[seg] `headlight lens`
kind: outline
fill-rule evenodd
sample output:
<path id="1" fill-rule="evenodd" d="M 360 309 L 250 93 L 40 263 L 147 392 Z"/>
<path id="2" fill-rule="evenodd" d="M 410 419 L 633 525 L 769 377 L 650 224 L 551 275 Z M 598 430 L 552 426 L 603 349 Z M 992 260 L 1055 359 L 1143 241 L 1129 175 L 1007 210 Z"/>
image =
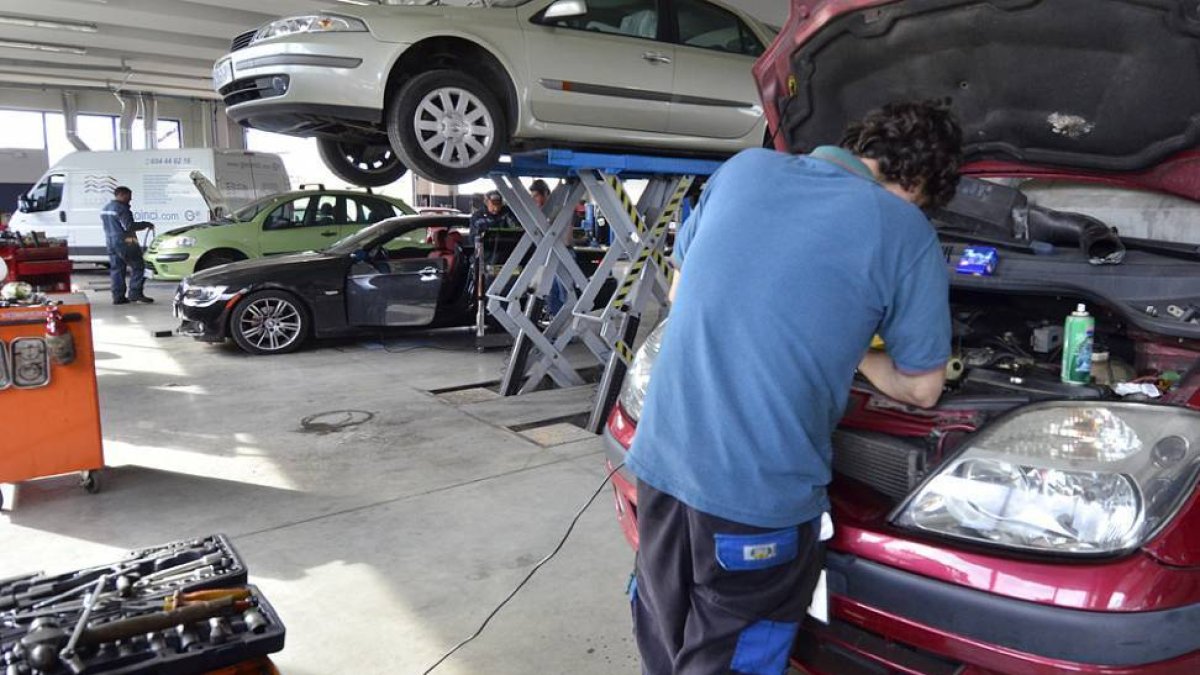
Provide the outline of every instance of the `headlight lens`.
<path id="1" fill-rule="evenodd" d="M 1033 551 L 1076 554 L 1108 554 L 1126 551 L 1144 543 L 1173 516 L 1192 489 L 1200 462 L 1200 414 L 1184 409 L 1138 404 L 1101 404 L 1060 402 L 1030 406 L 1000 421 L 969 441 L 963 451 L 944 465 L 894 515 L 895 524 L 973 541 Z"/>
<path id="2" fill-rule="evenodd" d="M 165 240 L 160 248 L 168 249 L 187 248 L 193 247 L 196 242 L 195 238 L 190 236 L 180 236 L 178 237 L 170 238 Z"/>
<path id="3" fill-rule="evenodd" d="M 618 400 L 625 412 L 634 420 L 640 419 L 646 391 L 649 381 L 652 367 L 660 351 L 663 336 L 667 322 L 664 320 L 650 333 L 637 353 L 628 371 Z"/>
<path id="4" fill-rule="evenodd" d="M 190 306 L 201 307 L 209 306 L 226 297 L 227 286 L 189 286 L 184 289 L 182 297 L 183 303 Z"/>
<path id="5" fill-rule="evenodd" d="M 325 14 L 316 14 L 283 18 L 269 23 L 258 30 L 251 42 L 253 42 L 295 34 L 306 33 L 331 32 L 367 32 L 366 24 L 361 20 L 349 17 Z"/>

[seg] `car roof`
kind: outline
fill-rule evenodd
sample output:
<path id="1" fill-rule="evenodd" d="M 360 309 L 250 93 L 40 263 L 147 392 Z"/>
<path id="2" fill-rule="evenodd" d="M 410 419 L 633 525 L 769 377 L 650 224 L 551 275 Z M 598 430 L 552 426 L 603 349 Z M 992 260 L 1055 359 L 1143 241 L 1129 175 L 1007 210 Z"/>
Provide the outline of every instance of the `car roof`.
<path id="1" fill-rule="evenodd" d="M 364 190 L 342 189 L 306 189 L 277 193 L 274 197 L 293 197 L 317 195 L 347 196 L 370 197 L 374 197 L 392 201 L 405 201 L 400 198 L 384 194 Z"/>

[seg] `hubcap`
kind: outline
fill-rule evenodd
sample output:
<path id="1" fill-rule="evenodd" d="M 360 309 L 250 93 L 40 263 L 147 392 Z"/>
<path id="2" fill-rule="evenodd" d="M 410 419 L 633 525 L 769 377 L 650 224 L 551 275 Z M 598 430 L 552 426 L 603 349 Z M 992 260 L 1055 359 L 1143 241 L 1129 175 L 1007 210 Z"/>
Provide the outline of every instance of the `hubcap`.
<path id="1" fill-rule="evenodd" d="M 386 145 L 350 145 L 340 144 L 338 147 L 343 158 L 350 164 L 362 171 L 368 173 L 376 173 L 388 170 L 395 161 L 395 157 L 390 146 Z"/>
<path id="2" fill-rule="evenodd" d="M 495 125 L 491 115 L 480 99 L 467 90 L 456 87 L 442 87 L 429 92 L 418 105 L 413 122 L 418 143 L 425 155 L 446 167 L 463 168 L 476 164 L 488 153 L 495 143 Z"/>
<path id="3" fill-rule="evenodd" d="M 299 338 L 301 329 L 301 320 L 299 312 L 293 304 L 285 300 L 277 298 L 264 298 L 252 302 L 242 314 L 239 323 L 239 328 L 243 337 L 257 348 L 267 351 L 275 351 L 288 347 Z"/>

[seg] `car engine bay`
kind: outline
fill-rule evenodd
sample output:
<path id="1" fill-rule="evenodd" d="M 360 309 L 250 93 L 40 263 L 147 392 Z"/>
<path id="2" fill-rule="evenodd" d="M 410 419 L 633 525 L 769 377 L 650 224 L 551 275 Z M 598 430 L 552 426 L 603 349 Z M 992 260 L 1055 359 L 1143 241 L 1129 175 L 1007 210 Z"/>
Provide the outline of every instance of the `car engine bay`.
<path id="1" fill-rule="evenodd" d="M 859 376 L 841 425 L 834 437 L 834 472 L 867 484 L 896 503 L 905 499 L 933 470 L 950 458 L 966 438 L 995 419 L 1028 404 L 1053 401 L 1175 403 L 1188 397 L 1181 392 L 1195 385 L 1188 373 L 1200 362 L 1200 306 L 1190 300 L 1200 295 L 1200 257 L 1182 247 L 1158 248 L 1155 242 L 1123 242 L 1114 229 L 1085 214 L 1044 209 L 1029 204 L 1017 188 L 966 178 L 957 198 L 946 211 L 933 214 L 951 276 L 952 356 L 947 366 L 945 389 L 939 403 L 930 411 L 911 407 L 884 396 Z M 1095 320 L 1091 384 L 1068 384 L 1061 379 L 1064 319 L 1081 303 Z M 966 247 L 983 244 L 997 248 L 1000 261 L 992 275 L 957 275 L 953 268 Z"/>

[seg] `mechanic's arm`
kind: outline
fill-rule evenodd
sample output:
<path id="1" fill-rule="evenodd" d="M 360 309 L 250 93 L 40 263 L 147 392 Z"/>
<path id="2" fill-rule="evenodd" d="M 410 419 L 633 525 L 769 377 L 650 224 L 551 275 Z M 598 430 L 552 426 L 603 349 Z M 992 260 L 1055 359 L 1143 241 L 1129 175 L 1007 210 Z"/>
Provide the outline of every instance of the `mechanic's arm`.
<path id="1" fill-rule="evenodd" d="M 887 352 L 867 352 L 858 369 L 883 393 L 902 402 L 925 408 L 934 406 L 940 396 L 945 378 L 945 365 L 951 354 L 952 339 L 949 300 L 949 282 L 946 263 L 936 239 L 931 237 L 909 268 L 896 281 L 879 330 L 886 345 Z"/>
<path id="2" fill-rule="evenodd" d="M 860 364 L 859 371 L 877 388 L 889 397 L 905 403 L 923 408 L 930 408 L 936 404 L 942 391 L 945 380 L 945 366 L 923 373 L 909 374 L 897 368 L 891 357 L 885 352 L 872 350 L 868 352 Z"/>
<path id="3" fill-rule="evenodd" d="M 130 207 L 124 204 L 122 208 L 118 208 L 117 213 L 117 218 L 121 226 L 126 233 L 134 233 L 137 229 L 137 225 L 135 221 Z"/>

